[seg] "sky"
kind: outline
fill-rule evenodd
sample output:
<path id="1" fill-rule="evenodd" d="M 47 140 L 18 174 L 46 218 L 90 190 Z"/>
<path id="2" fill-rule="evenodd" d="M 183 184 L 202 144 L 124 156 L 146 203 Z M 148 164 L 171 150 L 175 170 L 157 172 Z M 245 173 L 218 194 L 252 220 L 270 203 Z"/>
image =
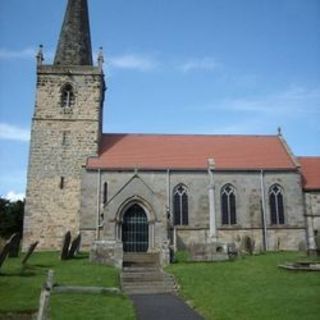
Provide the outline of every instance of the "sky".
<path id="1" fill-rule="evenodd" d="M 104 108 L 103 132 L 140 133 L 241 134 L 275 135 L 279 126 L 294 155 L 320 156 L 320 0 L 89 0 L 92 45 L 95 61 L 99 46 L 104 47 L 105 61 L 104 69 L 108 88 Z M 25 193 L 31 121 L 35 100 L 36 70 L 35 55 L 39 44 L 44 44 L 45 64 L 52 63 L 66 6 L 66 0 L 0 0 L 0 195 L 12 199 L 21 198 Z"/>

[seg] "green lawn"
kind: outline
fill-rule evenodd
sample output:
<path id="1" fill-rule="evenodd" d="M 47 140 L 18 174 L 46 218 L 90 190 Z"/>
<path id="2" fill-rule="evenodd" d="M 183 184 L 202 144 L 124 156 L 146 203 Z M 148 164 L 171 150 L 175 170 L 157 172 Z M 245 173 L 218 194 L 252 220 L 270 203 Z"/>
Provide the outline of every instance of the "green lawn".
<path id="1" fill-rule="evenodd" d="M 0 320 L 3 314 L 10 312 L 18 312 L 29 313 L 37 310 L 41 288 L 46 278 L 48 269 L 53 269 L 55 274 L 55 282 L 62 285 L 74 285 L 115 287 L 119 287 L 119 278 L 118 271 L 113 268 L 89 263 L 87 255 L 81 255 L 76 259 L 65 261 L 60 261 L 58 253 L 35 253 L 30 259 L 27 268 L 21 269 L 21 259 L 13 258 L 6 260 L 0 271 Z M 68 294 L 53 294 L 51 301 L 51 315 L 53 320 L 68 319 L 115 319 L 124 320 L 135 319 L 134 311 L 132 303 L 124 295 L 116 295 Z"/>
<path id="2" fill-rule="evenodd" d="M 231 262 L 207 263 L 190 263 L 180 262 L 169 266 L 167 270 L 175 275 L 181 287 L 181 294 L 187 300 L 207 319 L 220 320 L 235 319 L 239 320 L 262 319 L 280 320 L 291 319 L 318 320 L 320 313 L 320 273 L 312 272 L 295 272 L 279 269 L 277 265 L 286 261 L 301 260 L 303 254 L 293 253 L 272 253 L 258 256 L 250 256 Z M 40 291 L 47 274 L 47 269 L 53 269 L 55 273 L 55 280 L 58 284 L 119 287 L 118 271 L 112 268 L 89 263 L 87 255 L 82 255 L 77 259 L 61 262 L 57 253 L 35 253 L 30 259 L 28 266 L 23 271 L 20 264 L 21 259 L 11 258 L 4 263 L 0 275 L 0 320 L 8 312 L 32 313 L 37 310 Z M 120 295 L 60 294 L 53 294 L 51 300 L 51 316 L 53 320 L 67 319 L 108 319 L 131 320 L 135 319 L 133 306 L 126 296 Z"/>
<path id="3" fill-rule="evenodd" d="M 281 269 L 276 266 L 283 262 L 303 259 L 303 254 L 295 253 L 270 253 L 265 255 L 255 256 L 250 256 L 231 262 L 205 263 L 177 263 L 169 266 L 167 270 L 175 275 L 181 287 L 181 295 L 193 305 L 206 319 L 221 320 L 235 319 L 240 320 L 262 319 L 275 320 L 279 319 L 302 320 L 320 320 L 320 272 L 295 272 Z"/>

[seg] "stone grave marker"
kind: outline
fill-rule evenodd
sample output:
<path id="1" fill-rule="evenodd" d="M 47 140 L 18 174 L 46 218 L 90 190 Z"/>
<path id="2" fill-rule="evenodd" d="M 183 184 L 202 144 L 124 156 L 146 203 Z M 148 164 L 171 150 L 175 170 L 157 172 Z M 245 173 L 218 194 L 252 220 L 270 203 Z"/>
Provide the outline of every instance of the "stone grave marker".
<path id="1" fill-rule="evenodd" d="M 71 247 L 68 254 L 68 258 L 72 258 L 79 252 L 80 248 L 81 239 L 81 235 L 79 232 L 77 236 L 72 242 Z"/>
<path id="2" fill-rule="evenodd" d="M 26 254 L 22 261 L 23 266 L 25 263 L 26 265 L 26 263 L 34 251 L 39 242 L 40 241 L 36 241 L 36 242 L 31 243 L 31 245 L 30 245 Z"/>
<path id="3" fill-rule="evenodd" d="M 16 234 L 13 234 L 6 242 L 6 243 L 3 249 L 0 253 L 0 269 L 2 265 L 6 259 L 10 251 L 10 249 L 12 245 L 12 238 L 13 240 Z"/>
<path id="4" fill-rule="evenodd" d="M 64 238 L 61 252 L 60 259 L 62 260 L 66 260 L 68 259 L 70 243 L 71 241 L 71 235 L 70 231 L 67 231 L 64 236 Z"/>
<path id="5" fill-rule="evenodd" d="M 11 245 L 9 251 L 9 257 L 18 257 L 20 245 L 21 238 L 19 233 L 14 233 L 11 240 Z"/>

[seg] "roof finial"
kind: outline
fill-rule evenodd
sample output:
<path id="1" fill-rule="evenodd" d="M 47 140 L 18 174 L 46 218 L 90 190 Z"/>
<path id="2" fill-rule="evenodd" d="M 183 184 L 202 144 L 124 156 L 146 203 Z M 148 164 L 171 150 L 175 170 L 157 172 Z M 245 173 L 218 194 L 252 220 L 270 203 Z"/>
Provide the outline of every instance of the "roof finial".
<path id="1" fill-rule="evenodd" d="M 103 69 L 104 59 L 104 55 L 103 48 L 102 45 L 99 49 L 98 58 L 97 57 L 98 66 L 101 72 Z"/>
<path id="2" fill-rule="evenodd" d="M 208 158 L 208 168 L 212 170 L 213 169 L 215 169 L 215 162 L 214 158 Z"/>
<path id="3" fill-rule="evenodd" d="M 282 130 L 280 126 L 279 126 L 277 130 L 278 132 L 278 136 L 282 136 Z"/>
<path id="4" fill-rule="evenodd" d="M 44 60 L 43 49 L 43 45 L 41 44 L 40 43 L 38 51 L 36 56 L 37 66 L 41 66 Z"/>

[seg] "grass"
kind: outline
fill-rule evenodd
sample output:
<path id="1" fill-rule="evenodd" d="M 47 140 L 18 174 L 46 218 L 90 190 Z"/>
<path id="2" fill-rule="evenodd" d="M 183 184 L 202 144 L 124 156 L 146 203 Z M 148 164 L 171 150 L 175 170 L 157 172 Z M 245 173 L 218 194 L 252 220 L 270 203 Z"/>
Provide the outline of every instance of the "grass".
<path id="1" fill-rule="evenodd" d="M 7 259 L 1 269 L 0 278 L 0 316 L 6 313 L 13 312 L 31 313 L 37 311 L 40 292 L 43 284 L 47 276 L 48 269 L 53 269 L 55 282 L 61 285 L 97 286 L 112 287 L 119 287 L 119 281 L 118 271 L 113 268 L 89 263 L 87 254 L 82 254 L 76 259 L 65 261 L 60 261 L 58 253 L 51 253 L 36 253 L 30 258 L 29 263 L 25 268 L 21 268 L 21 259 L 13 258 Z M 53 320 L 68 319 L 115 319 L 124 320 L 135 319 L 133 305 L 125 296 L 121 295 L 66 294 L 53 294 L 50 302 L 51 316 Z"/>
<path id="2" fill-rule="evenodd" d="M 175 275 L 181 287 L 181 295 L 187 300 L 207 319 L 221 320 L 236 319 L 240 320 L 263 319 L 281 320 L 290 319 L 318 320 L 320 316 L 320 274 L 316 272 L 294 272 L 281 269 L 277 267 L 278 264 L 286 262 L 305 259 L 300 253 L 269 253 L 258 256 L 250 256 L 231 262 L 207 263 L 195 263 L 179 262 L 168 267 L 168 271 Z M 184 261 L 184 254 L 178 255 L 178 261 Z"/>
<path id="3" fill-rule="evenodd" d="M 193 263 L 187 262 L 187 253 L 178 253 L 177 263 L 169 266 L 167 270 L 175 275 L 181 287 L 181 294 L 187 300 L 207 319 L 222 320 L 234 319 L 243 320 L 259 319 L 286 320 L 304 319 L 309 320 L 318 319 L 320 314 L 320 274 L 315 272 L 294 272 L 277 268 L 278 264 L 286 262 L 307 259 L 300 253 L 271 253 L 258 256 L 250 256 L 230 262 L 208 263 Z M 27 314 L 36 312 L 41 288 L 46 278 L 48 269 L 53 269 L 55 273 L 55 282 L 61 285 L 71 285 L 119 287 L 118 271 L 113 268 L 89 263 L 87 255 L 80 255 L 76 260 L 60 261 L 57 253 L 35 253 L 30 259 L 26 268 L 22 269 L 21 264 L 21 259 L 9 258 L 2 267 L 0 275 L 0 319 L 6 318 L 5 314 L 10 312 Z M 92 319 L 96 320 L 103 319 L 131 320 L 135 319 L 133 304 L 124 295 L 53 294 L 51 300 L 51 319 L 56 320 L 65 319 L 70 320 Z"/>

